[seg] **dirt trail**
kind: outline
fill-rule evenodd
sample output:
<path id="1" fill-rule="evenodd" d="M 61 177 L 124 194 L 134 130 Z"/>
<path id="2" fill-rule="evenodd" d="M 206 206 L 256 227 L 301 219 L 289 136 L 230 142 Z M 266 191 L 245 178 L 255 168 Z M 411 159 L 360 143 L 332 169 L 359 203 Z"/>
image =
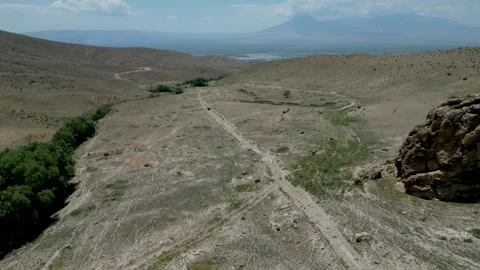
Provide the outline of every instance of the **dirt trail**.
<path id="1" fill-rule="evenodd" d="M 125 79 L 120 76 L 128 74 L 142 72 L 147 72 L 153 70 L 149 67 L 143 67 L 137 70 L 131 71 L 130 71 L 119 73 L 114 74 L 115 78 L 119 80 L 129 81 L 127 80 L 129 79 Z"/>
<path id="2" fill-rule="evenodd" d="M 286 179 L 284 171 L 281 168 L 275 157 L 261 150 L 256 143 L 248 140 L 237 130 L 235 126 L 222 115 L 210 107 L 206 101 L 202 99 L 201 95 L 204 90 L 199 90 L 197 97 L 199 102 L 203 109 L 220 125 L 239 142 L 243 148 L 250 149 L 262 157 L 262 159 L 272 172 L 272 177 L 275 181 L 275 183 L 282 192 L 291 199 L 295 206 L 302 211 L 319 233 L 321 233 L 338 256 L 343 259 L 346 266 L 350 269 L 369 269 L 365 263 L 361 260 L 361 256 L 356 252 L 337 227 L 335 223 L 318 204 L 316 204 L 309 193 L 299 188 L 292 186 Z"/>
<path id="3" fill-rule="evenodd" d="M 341 108 L 330 110 L 326 110 L 329 111 L 334 111 L 332 112 L 339 111 L 345 111 L 353 108 L 357 106 L 358 106 L 358 101 L 353 99 L 351 99 L 342 95 L 332 92 L 330 92 L 330 93 L 335 95 L 341 99 L 344 99 L 349 101 L 350 103 L 347 105 Z"/>

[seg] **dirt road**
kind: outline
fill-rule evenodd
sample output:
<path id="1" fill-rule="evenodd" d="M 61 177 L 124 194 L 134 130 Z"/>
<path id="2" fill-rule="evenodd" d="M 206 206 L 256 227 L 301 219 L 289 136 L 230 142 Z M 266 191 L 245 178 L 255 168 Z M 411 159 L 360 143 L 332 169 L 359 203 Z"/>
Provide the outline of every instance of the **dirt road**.
<path id="1" fill-rule="evenodd" d="M 279 189 L 293 201 L 296 207 L 301 210 L 318 232 L 322 234 L 328 241 L 331 247 L 350 269 L 369 269 L 361 259 L 359 255 L 353 248 L 338 229 L 336 225 L 319 205 L 312 199 L 311 195 L 304 190 L 294 187 L 286 180 L 284 172 L 275 157 L 261 150 L 256 143 L 248 140 L 239 132 L 233 124 L 229 122 L 226 118 L 210 107 L 208 103 L 202 99 L 202 89 L 198 93 L 197 98 L 203 109 L 207 111 L 209 115 L 231 135 L 238 141 L 243 148 L 252 150 L 263 158 L 262 160 L 272 172 L 272 177 Z"/>
<path id="2" fill-rule="evenodd" d="M 134 73 L 143 72 L 147 72 L 153 70 L 149 67 L 143 67 L 137 70 L 131 71 L 130 71 L 119 73 L 114 74 L 115 78 L 119 80 L 123 80 L 127 81 L 127 79 L 122 78 L 121 75 L 124 75 Z"/>

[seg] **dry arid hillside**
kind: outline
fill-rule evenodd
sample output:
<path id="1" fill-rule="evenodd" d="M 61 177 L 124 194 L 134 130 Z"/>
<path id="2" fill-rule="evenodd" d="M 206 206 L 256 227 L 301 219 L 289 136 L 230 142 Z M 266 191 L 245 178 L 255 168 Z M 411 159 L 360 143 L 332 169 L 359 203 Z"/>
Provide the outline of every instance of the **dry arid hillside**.
<path id="1" fill-rule="evenodd" d="M 132 99 L 115 105 L 112 112 L 99 122 L 96 136 L 79 147 L 75 154 L 76 172 L 72 181 L 78 184 L 67 205 L 57 214 L 58 220 L 33 241 L 10 253 L 0 263 L 0 269 L 338 269 L 472 269 L 480 269 L 480 211 L 478 203 L 462 204 L 420 199 L 406 194 L 397 188 L 398 181 L 394 162 L 405 139 L 415 126 L 425 122 L 428 112 L 452 96 L 477 93 L 480 89 L 480 48 L 468 48 L 446 51 L 407 55 L 357 55 L 317 56 L 245 66 L 237 61 L 214 57 L 195 59 L 201 63 L 209 62 L 221 71 L 234 74 L 207 87 L 186 89 L 179 95 L 167 94 L 147 99 Z M 12 109 L 23 104 L 47 114 L 62 116 L 68 107 L 80 114 L 99 88 L 108 95 L 140 95 L 146 81 L 162 81 L 161 71 L 170 74 L 162 65 L 181 70 L 182 61 L 152 60 L 145 49 L 109 49 L 67 45 L 59 60 L 49 61 L 37 55 L 30 55 L 33 66 L 24 58 L 15 65 L 9 51 L 10 70 L 18 66 L 27 78 L 23 90 L 8 88 L 1 106 Z M 16 75 L 11 71 L 4 71 L 1 83 L 8 86 Z M 94 63 L 87 49 L 92 49 L 104 63 Z M 1 136 L 11 139 L 19 134 L 16 129 L 9 138 L 3 126 Z M 57 43 L 49 43 L 51 54 L 55 55 Z M 62 92 L 48 83 L 62 84 Z M 32 128 L 23 134 L 41 134 Z M 160 55 L 176 53 L 150 51 Z M 68 73 L 72 65 L 78 74 Z M 14 125 L 2 120 L 1 125 Z M 35 88 L 41 81 L 44 88 Z M 231 72 L 244 67 L 239 73 Z"/>
<path id="2" fill-rule="evenodd" d="M 300 93 L 291 95 L 302 102 L 308 102 L 317 95 L 319 91 L 331 91 L 354 98 L 363 106 L 354 113 L 367 120 L 366 125 L 377 130 L 379 134 L 386 138 L 401 137 L 405 136 L 415 125 L 423 122 L 428 111 L 451 96 L 459 96 L 480 91 L 480 48 L 459 49 L 407 55 L 354 55 L 320 56 L 294 59 L 283 61 L 263 63 L 248 68 L 243 72 L 230 78 L 230 82 L 249 84 L 259 88 L 278 87 L 298 89 Z"/>
<path id="3" fill-rule="evenodd" d="M 78 115 L 104 104 L 144 98 L 150 93 L 144 89 L 151 83 L 165 81 L 181 81 L 198 77 L 214 78 L 235 73 L 243 68 L 244 63 L 233 59 L 212 56 L 204 57 L 196 57 L 178 52 L 157 50 L 142 48 L 106 48 L 60 43 L 0 31 L 0 137 L 2 141 L 0 148 L 16 145 L 40 138 L 47 137 L 58 124 L 62 117 Z M 130 78 L 142 83 L 130 83 Z"/>

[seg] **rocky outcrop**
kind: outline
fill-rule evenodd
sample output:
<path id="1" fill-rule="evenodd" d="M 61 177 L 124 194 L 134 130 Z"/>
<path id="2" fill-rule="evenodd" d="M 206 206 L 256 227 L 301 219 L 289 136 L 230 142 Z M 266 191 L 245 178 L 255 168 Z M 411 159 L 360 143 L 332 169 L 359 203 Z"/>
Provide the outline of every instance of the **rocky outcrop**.
<path id="1" fill-rule="evenodd" d="M 480 202 L 480 95 L 457 98 L 453 98 L 431 111 L 427 117 L 427 123 L 416 127 L 408 136 L 400 150 L 400 154 L 395 163 L 400 181 L 404 186 L 407 193 L 426 199 L 437 199 L 445 201 L 466 202 Z"/>

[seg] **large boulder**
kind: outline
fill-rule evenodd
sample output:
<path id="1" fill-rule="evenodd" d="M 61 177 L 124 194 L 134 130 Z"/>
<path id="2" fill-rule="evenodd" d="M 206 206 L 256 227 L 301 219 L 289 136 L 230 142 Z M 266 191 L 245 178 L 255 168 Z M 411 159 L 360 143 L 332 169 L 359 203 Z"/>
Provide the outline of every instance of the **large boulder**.
<path id="1" fill-rule="evenodd" d="M 445 201 L 466 202 L 480 202 L 480 95 L 459 98 L 453 98 L 434 109 L 428 114 L 426 124 L 416 127 L 408 136 L 400 150 L 400 154 L 395 163 L 398 171 L 398 176 L 407 193 L 426 199 L 437 199 Z"/>

